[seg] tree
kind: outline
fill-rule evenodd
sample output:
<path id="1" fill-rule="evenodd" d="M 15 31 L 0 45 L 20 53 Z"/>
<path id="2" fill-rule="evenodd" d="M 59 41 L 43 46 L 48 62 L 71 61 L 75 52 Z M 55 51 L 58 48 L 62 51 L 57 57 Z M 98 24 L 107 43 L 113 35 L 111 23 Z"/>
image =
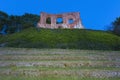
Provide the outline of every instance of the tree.
<path id="1" fill-rule="evenodd" d="M 9 25 L 8 29 L 8 33 L 13 33 L 18 32 L 22 30 L 28 28 L 36 26 L 35 25 L 39 20 L 39 16 L 34 14 L 25 13 L 25 14 L 21 16 L 17 16 L 13 15 L 9 16 L 9 20 L 10 19 L 8 23 Z"/>
<path id="2" fill-rule="evenodd" d="M 32 27 L 36 27 L 38 20 L 39 22 L 40 16 L 39 15 L 26 13 L 24 15 L 20 16 L 12 15 L 8 15 L 7 13 L 0 11 L 0 33 L 2 31 L 3 33 L 3 31 L 9 34 L 21 31 L 21 30 Z M 4 26 L 7 25 L 7 27 Z"/>
<path id="3" fill-rule="evenodd" d="M 117 18 L 116 19 L 112 24 L 113 28 L 113 33 L 115 33 L 115 34 L 120 36 L 120 17 L 119 17 Z"/>
<path id="4" fill-rule="evenodd" d="M 3 25 L 7 22 L 8 18 L 8 14 L 4 12 L 0 11 L 0 30 L 1 30 Z"/>
<path id="5" fill-rule="evenodd" d="M 37 23 L 39 20 L 39 16 L 34 14 L 25 13 L 22 17 L 21 15 L 22 19 L 22 22 L 21 20 L 23 27 L 23 29 L 31 27 L 35 27 Z"/>

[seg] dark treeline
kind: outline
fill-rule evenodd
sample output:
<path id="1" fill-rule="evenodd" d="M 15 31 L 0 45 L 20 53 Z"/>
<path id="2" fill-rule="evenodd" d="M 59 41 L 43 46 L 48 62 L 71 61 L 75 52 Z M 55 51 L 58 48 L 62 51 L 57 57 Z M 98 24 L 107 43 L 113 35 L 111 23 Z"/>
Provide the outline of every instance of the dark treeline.
<path id="1" fill-rule="evenodd" d="M 40 18 L 39 19 L 40 16 L 39 15 L 26 13 L 24 15 L 20 16 L 13 15 L 9 15 L 6 13 L 2 11 L 0 11 L 0 34 L 5 35 L 6 34 L 10 34 L 21 31 L 21 30 L 31 27 L 36 27 L 36 25 Z"/>

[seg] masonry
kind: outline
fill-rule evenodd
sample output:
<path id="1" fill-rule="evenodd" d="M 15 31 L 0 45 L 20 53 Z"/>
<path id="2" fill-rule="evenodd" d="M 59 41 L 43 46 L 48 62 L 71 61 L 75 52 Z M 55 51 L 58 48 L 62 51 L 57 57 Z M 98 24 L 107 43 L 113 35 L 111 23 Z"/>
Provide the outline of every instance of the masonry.
<path id="1" fill-rule="evenodd" d="M 72 29 L 76 28 L 80 29 L 84 29 L 83 24 L 82 26 L 82 22 L 80 18 L 80 13 L 78 12 L 65 13 L 61 14 L 50 14 L 43 12 L 41 12 L 40 19 L 40 20 L 37 25 L 37 27 L 42 28 L 52 28 L 50 29 L 64 28 Z"/>

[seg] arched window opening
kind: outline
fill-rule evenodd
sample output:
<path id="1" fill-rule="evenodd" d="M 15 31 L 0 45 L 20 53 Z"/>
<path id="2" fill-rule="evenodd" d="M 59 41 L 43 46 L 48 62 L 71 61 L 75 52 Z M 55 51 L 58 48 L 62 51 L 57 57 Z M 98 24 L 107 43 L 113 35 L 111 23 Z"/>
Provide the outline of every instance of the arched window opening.
<path id="1" fill-rule="evenodd" d="M 60 17 L 56 19 L 56 24 L 62 24 L 63 23 L 63 19 L 64 18 Z"/>
<path id="2" fill-rule="evenodd" d="M 47 24 L 51 24 L 51 18 L 49 16 L 46 20 L 46 22 Z"/>
<path id="3" fill-rule="evenodd" d="M 69 24 L 73 24 L 74 22 L 74 20 L 73 19 L 69 19 L 68 23 L 69 21 Z"/>

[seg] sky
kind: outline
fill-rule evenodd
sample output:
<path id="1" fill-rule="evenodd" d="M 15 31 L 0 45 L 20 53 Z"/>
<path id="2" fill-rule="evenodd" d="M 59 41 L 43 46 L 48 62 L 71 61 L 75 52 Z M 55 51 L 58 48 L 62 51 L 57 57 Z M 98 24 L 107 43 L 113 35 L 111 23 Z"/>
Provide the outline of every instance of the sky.
<path id="1" fill-rule="evenodd" d="M 0 0 L 0 11 L 3 11 L 10 15 L 23 15 L 25 13 L 30 13 L 40 15 L 40 12 L 45 12 L 53 14 L 57 14 L 67 12 L 80 12 L 80 16 L 83 24 L 86 29 L 103 30 L 107 29 L 107 25 L 108 27 L 116 18 L 120 16 L 120 0 Z"/>

